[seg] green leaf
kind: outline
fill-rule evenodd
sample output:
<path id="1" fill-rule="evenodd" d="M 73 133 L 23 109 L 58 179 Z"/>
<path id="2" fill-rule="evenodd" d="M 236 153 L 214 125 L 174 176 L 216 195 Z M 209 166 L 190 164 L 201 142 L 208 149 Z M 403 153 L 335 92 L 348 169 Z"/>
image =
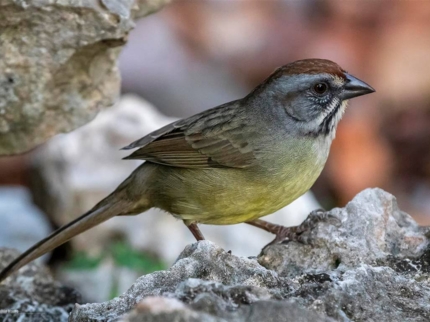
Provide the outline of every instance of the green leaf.
<path id="1" fill-rule="evenodd" d="M 111 254 L 116 264 L 119 266 L 125 267 L 136 271 L 144 273 L 148 273 L 159 270 L 162 270 L 166 268 L 166 265 L 160 260 L 144 252 L 139 251 L 132 248 L 131 246 L 124 242 L 117 242 L 112 245 L 111 250 Z"/>
<path id="2" fill-rule="evenodd" d="M 103 259 L 104 257 L 103 255 L 97 256 L 90 256 L 86 253 L 82 251 L 80 252 L 76 252 L 73 256 L 70 261 L 69 261 L 65 264 L 65 268 L 71 270 L 88 270 L 97 268 Z"/>

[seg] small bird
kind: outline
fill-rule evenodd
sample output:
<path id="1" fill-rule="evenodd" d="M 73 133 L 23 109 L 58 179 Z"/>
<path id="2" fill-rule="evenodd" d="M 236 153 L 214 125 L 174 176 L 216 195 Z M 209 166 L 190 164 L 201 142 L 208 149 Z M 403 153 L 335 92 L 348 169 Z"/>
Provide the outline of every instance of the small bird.
<path id="1" fill-rule="evenodd" d="M 269 223 L 258 218 L 281 209 L 309 190 L 320 174 L 326 162 L 337 125 L 346 109 L 348 99 L 374 92 L 373 88 L 349 74 L 334 62 L 322 59 L 305 59 L 288 64 L 278 69 L 244 98 L 230 102 L 167 125 L 132 143 L 123 149 L 138 149 L 125 159 L 139 159 L 147 161 L 139 167 L 109 195 L 85 214 L 60 228 L 33 246 L 9 264 L 0 274 L 0 282 L 26 264 L 59 246 L 75 236 L 115 216 L 136 215 L 153 207 L 161 209 L 182 220 L 198 241 L 205 239 L 196 224 L 228 225 L 245 222 L 276 234 L 275 242 L 291 237 L 299 231 Z"/>

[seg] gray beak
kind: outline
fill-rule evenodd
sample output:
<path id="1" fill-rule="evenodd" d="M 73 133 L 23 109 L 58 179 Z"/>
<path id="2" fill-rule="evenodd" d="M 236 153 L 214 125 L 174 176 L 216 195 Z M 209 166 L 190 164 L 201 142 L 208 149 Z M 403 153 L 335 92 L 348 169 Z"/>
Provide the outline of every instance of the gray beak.
<path id="1" fill-rule="evenodd" d="M 345 73 L 346 79 L 347 77 L 346 85 L 344 86 L 344 90 L 342 94 L 341 95 L 341 99 L 344 100 L 368 94 L 375 92 L 375 90 L 370 86 L 362 81 L 347 73 Z"/>

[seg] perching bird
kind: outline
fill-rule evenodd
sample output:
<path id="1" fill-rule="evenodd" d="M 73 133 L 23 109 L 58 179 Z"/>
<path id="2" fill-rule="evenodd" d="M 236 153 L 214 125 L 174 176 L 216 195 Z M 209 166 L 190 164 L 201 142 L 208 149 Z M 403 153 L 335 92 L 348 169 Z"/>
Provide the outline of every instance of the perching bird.
<path id="1" fill-rule="evenodd" d="M 168 125 L 134 142 L 123 149 L 138 149 L 125 159 L 141 159 L 147 161 L 140 166 L 112 193 L 79 218 L 60 228 L 22 254 L 0 273 L 0 282 L 24 265 L 57 247 L 77 235 L 115 216 L 139 214 L 153 207 L 162 209 L 182 220 L 198 240 L 205 239 L 196 224 L 230 225 L 245 222 L 277 234 L 276 241 L 291 237 L 291 229 L 268 223 L 257 218 L 270 214 L 287 205 L 309 190 L 320 174 L 326 162 L 337 125 L 346 109 L 348 99 L 374 92 L 370 86 L 347 73 L 334 62 L 320 59 L 307 59 L 294 62 L 277 69 L 273 74 L 244 98 L 230 102 Z"/>

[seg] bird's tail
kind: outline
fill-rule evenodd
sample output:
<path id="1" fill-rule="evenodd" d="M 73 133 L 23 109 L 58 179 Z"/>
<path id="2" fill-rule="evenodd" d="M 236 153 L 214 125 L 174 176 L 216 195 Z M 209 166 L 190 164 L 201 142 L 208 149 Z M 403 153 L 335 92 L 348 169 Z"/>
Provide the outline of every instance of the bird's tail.
<path id="1" fill-rule="evenodd" d="M 45 238 L 30 248 L 14 260 L 4 269 L 0 273 L 0 282 L 19 269 L 23 266 L 66 242 L 73 237 L 109 219 L 124 212 L 128 205 L 125 205 L 123 201 L 115 197 L 113 193 L 89 211 L 71 222 L 61 227 Z"/>

